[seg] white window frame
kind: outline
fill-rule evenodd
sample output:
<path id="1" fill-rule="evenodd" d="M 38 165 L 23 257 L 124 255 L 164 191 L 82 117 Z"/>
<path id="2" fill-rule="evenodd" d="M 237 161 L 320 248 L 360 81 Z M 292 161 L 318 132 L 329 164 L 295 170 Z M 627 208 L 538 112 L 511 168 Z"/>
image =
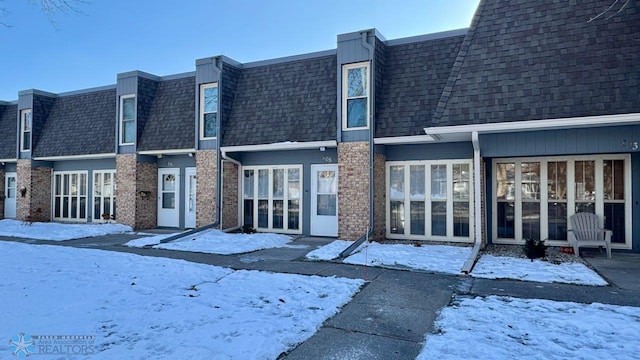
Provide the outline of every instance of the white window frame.
<path id="1" fill-rule="evenodd" d="M 242 181 L 242 187 L 241 191 L 242 197 L 242 214 L 244 214 L 245 208 L 244 200 L 252 199 L 254 202 L 253 211 L 254 227 L 257 231 L 264 232 L 272 232 L 294 234 L 301 234 L 303 227 L 303 198 L 304 192 L 303 165 L 269 165 L 267 166 L 243 166 L 241 170 L 241 176 L 244 177 L 244 170 L 254 170 L 253 193 L 253 197 L 249 198 L 244 196 L 244 181 Z M 298 229 L 288 229 L 288 222 L 289 218 L 288 207 L 289 196 L 288 181 L 288 169 L 298 169 L 299 173 L 300 193 L 297 199 L 299 202 Z M 273 188 L 273 172 L 280 169 L 284 170 L 284 182 L 283 209 L 283 228 L 273 228 Z M 268 198 L 268 227 L 258 227 L 258 201 L 260 198 L 258 192 L 258 176 L 259 170 L 269 170 L 268 185 L 269 189 Z M 244 215 L 242 221 L 244 226 Z"/>
<path id="2" fill-rule="evenodd" d="M 343 65 L 342 70 L 342 131 L 362 130 L 369 129 L 370 125 L 370 112 L 371 90 L 370 84 L 371 84 L 371 70 L 370 61 L 362 62 Z M 361 127 L 348 127 L 347 110 L 347 104 L 349 99 L 357 99 L 360 98 L 366 98 L 366 125 Z M 366 84 L 367 95 L 359 97 L 348 97 L 348 70 L 353 69 L 360 68 L 365 67 L 367 73 Z"/>
<path id="3" fill-rule="evenodd" d="M 214 83 L 202 84 L 200 86 L 200 91 L 199 102 L 200 100 L 199 108 L 200 112 L 199 121 L 199 126 L 200 130 L 199 132 L 200 140 L 205 140 L 216 139 L 218 136 L 210 137 L 205 137 L 204 131 L 204 127 L 205 115 L 207 114 L 216 113 L 216 128 L 217 128 L 220 120 L 219 116 L 220 94 L 220 90 L 218 87 L 218 82 L 212 82 Z M 218 88 L 218 104 L 216 104 L 216 112 L 205 112 L 205 90 L 211 88 Z M 217 136 L 217 129 L 216 133 Z"/>
<path id="4" fill-rule="evenodd" d="M 603 164 L 604 160 L 624 160 L 624 192 L 625 214 L 625 243 L 612 243 L 612 248 L 619 249 L 632 249 L 632 225 L 631 158 L 629 154 L 607 154 L 603 155 L 556 156 L 542 157 L 525 157 L 493 159 L 492 164 L 492 241 L 497 244 L 524 244 L 522 237 L 522 228 L 521 207 L 522 203 L 520 175 L 522 162 L 540 162 L 540 236 L 543 241 L 548 237 L 548 185 L 547 162 L 567 162 L 567 200 L 562 202 L 567 203 L 567 228 L 571 229 L 569 218 L 574 214 L 576 201 L 575 197 L 574 174 L 576 161 L 595 161 L 595 210 L 600 222 L 600 226 L 604 228 L 604 213 Z M 515 188 L 514 239 L 504 238 L 498 238 L 497 187 L 497 167 L 498 163 L 516 163 Z M 556 240 L 546 240 L 546 244 L 552 246 L 569 246 L 568 241 Z"/>
<path id="5" fill-rule="evenodd" d="M 101 198 L 100 205 L 101 209 L 105 208 L 104 207 L 104 199 L 109 198 L 112 210 L 111 215 L 115 212 L 115 179 L 116 169 L 112 169 L 108 170 L 93 170 L 92 183 L 93 185 L 91 197 L 92 201 L 91 205 L 92 215 L 91 222 L 98 223 L 102 223 L 106 222 L 102 217 L 102 212 L 96 220 L 94 211 L 95 211 L 96 198 Z M 104 174 L 111 174 L 112 190 L 110 197 L 105 197 L 103 192 L 98 196 L 96 196 L 95 191 L 96 178 L 100 175 L 100 183 L 101 189 L 104 189 Z"/>
<path id="6" fill-rule="evenodd" d="M 90 195 L 88 185 L 89 176 L 88 175 L 88 171 L 54 171 L 52 175 L 51 190 L 51 196 L 52 200 L 51 205 L 51 216 L 53 220 L 63 222 L 87 222 L 89 214 L 90 201 L 89 203 Z M 85 182 L 84 187 L 86 192 L 83 196 L 78 189 L 78 195 L 74 196 L 78 199 L 77 204 L 76 213 L 78 216 L 74 218 L 68 217 L 63 217 L 63 202 L 67 199 L 71 200 L 71 190 L 69 185 L 69 195 L 64 195 L 64 175 L 69 175 L 69 183 L 72 175 L 78 175 L 78 185 L 80 185 L 81 174 L 85 176 Z M 55 217 L 55 204 L 57 200 L 56 189 L 56 182 L 55 180 L 57 175 L 61 175 L 61 186 L 62 186 L 60 198 L 60 217 Z M 80 217 L 80 198 L 85 197 L 85 217 Z M 71 209 L 69 206 L 69 214 L 71 214 Z"/>
<path id="7" fill-rule="evenodd" d="M 120 128 L 119 135 L 119 145 L 134 145 L 137 137 L 137 129 L 136 131 L 137 123 L 137 100 L 135 94 L 131 94 L 125 95 L 120 96 L 119 111 L 119 124 Z M 124 121 L 125 123 L 124 116 L 124 101 L 133 98 L 134 100 L 134 120 L 127 120 L 127 122 L 132 121 L 134 124 L 134 142 L 125 142 L 125 138 L 124 134 L 125 130 Z"/>
<path id="8" fill-rule="evenodd" d="M 475 218 L 474 215 L 474 183 L 473 160 L 469 159 L 457 159 L 453 160 L 388 161 L 385 165 L 386 193 L 386 198 L 385 202 L 386 208 L 386 237 L 390 239 L 409 240 L 426 240 L 469 243 L 474 241 Z M 453 206 L 455 201 L 453 198 L 453 164 L 465 164 L 469 166 L 469 235 L 465 237 L 454 236 L 454 219 Z M 430 170 L 432 165 L 446 165 L 447 185 L 446 212 L 446 236 L 438 236 L 431 235 L 431 172 Z M 425 235 L 411 235 L 411 218 L 410 205 L 411 201 L 410 186 L 410 167 L 416 165 L 421 166 L 425 166 L 425 195 L 424 200 L 419 200 L 425 202 Z M 404 215 L 405 221 L 404 234 L 391 233 L 391 201 L 398 201 L 401 199 L 391 198 L 390 189 L 390 168 L 393 166 L 404 166 Z"/>
<path id="9" fill-rule="evenodd" d="M 30 151 L 33 147 L 32 141 L 33 139 L 32 134 L 33 126 L 32 128 L 33 123 L 32 118 L 32 109 L 23 109 L 20 113 L 20 148 L 21 152 L 26 152 Z M 25 143 L 24 139 L 27 134 L 29 137 L 29 148 L 25 147 Z"/>

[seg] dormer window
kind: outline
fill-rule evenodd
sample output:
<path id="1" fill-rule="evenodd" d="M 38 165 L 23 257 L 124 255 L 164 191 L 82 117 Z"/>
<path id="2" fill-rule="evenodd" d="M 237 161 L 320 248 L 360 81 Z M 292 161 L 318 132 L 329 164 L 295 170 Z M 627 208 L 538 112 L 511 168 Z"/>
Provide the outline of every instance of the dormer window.
<path id="1" fill-rule="evenodd" d="M 365 129 L 369 127 L 369 95 L 370 91 L 369 68 L 369 62 L 344 65 L 343 67 L 342 98 L 343 96 L 342 107 L 343 130 Z"/>
<path id="2" fill-rule="evenodd" d="M 21 151 L 31 151 L 31 144 L 32 122 L 32 109 L 21 110 L 21 117 L 20 115 L 21 123 Z"/>
<path id="3" fill-rule="evenodd" d="M 135 144 L 136 134 L 136 102 L 135 95 L 127 95 L 120 98 L 120 145 L 130 145 Z"/>
<path id="4" fill-rule="evenodd" d="M 212 83 L 210 84 L 205 84 L 200 86 L 200 139 L 211 139 L 216 138 L 217 134 L 218 106 L 218 83 Z"/>

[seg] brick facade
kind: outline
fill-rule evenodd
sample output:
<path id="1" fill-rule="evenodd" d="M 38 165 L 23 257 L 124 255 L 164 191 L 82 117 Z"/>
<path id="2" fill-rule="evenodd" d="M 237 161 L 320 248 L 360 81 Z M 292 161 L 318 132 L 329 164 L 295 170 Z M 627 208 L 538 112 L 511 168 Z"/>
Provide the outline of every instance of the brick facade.
<path id="1" fill-rule="evenodd" d="M 51 187 L 52 167 L 34 166 L 31 160 L 20 159 L 17 164 L 17 201 L 16 218 L 23 221 L 50 221 L 51 217 Z M 25 189 L 23 197 L 21 189 Z"/>
<path id="2" fill-rule="evenodd" d="M 339 208 L 338 227 L 338 238 L 348 240 L 354 240 L 365 233 L 369 225 L 369 214 L 370 208 L 369 197 L 370 174 L 369 169 L 370 157 L 369 159 L 370 149 L 369 142 L 338 143 L 339 184 L 338 189 L 338 204 Z"/>
<path id="3" fill-rule="evenodd" d="M 375 153 L 374 156 L 374 230 L 373 239 L 385 239 L 386 223 L 386 181 L 385 166 L 386 158 L 384 154 Z"/>
<path id="4" fill-rule="evenodd" d="M 217 154 L 216 150 L 200 150 L 196 152 L 196 165 L 197 169 L 196 186 L 197 191 L 196 198 L 196 226 L 203 226 L 215 222 L 217 217 Z"/>
<path id="5" fill-rule="evenodd" d="M 239 195 L 238 180 L 239 170 L 237 165 L 227 161 L 223 161 L 223 195 L 222 218 L 222 224 L 224 229 L 238 226 L 238 193 Z"/>
<path id="6" fill-rule="evenodd" d="M 119 223 L 131 226 L 135 229 L 145 229 L 156 228 L 157 224 L 157 185 L 158 181 L 157 174 L 158 172 L 156 163 L 137 162 L 137 154 L 121 154 L 116 156 L 116 212 L 117 216 L 116 221 Z"/>

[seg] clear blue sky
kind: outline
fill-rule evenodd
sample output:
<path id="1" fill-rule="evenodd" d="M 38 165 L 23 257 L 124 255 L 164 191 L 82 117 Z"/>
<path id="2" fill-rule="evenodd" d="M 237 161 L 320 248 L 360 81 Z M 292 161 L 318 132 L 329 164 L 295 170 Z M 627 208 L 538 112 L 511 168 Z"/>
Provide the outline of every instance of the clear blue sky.
<path id="1" fill-rule="evenodd" d="M 153 0 L 88 0 L 78 6 L 82 14 L 59 14 L 54 17 L 56 28 L 32 1 L 24 0 L 0 1 L 0 5 L 11 12 L 1 20 L 12 27 L 0 27 L 0 100 L 11 101 L 17 99 L 18 91 L 32 88 L 57 93 L 114 84 L 118 73 L 139 70 L 161 76 L 193 71 L 195 59 L 222 54 L 243 63 L 336 48 L 336 35 L 375 27 L 388 40 L 468 27 L 479 0 L 329 0 L 317 1 L 295 0 L 195 0 L 175 1 Z"/>

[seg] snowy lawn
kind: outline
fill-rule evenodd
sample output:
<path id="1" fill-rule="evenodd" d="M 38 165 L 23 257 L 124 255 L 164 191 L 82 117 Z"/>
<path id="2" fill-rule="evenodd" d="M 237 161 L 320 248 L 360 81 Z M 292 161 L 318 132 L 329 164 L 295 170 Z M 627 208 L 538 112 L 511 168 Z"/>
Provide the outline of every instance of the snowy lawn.
<path id="1" fill-rule="evenodd" d="M 312 336 L 325 320 L 336 313 L 362 287 L 362 280 L 233 270 L 183 261 L 96 250 L 0 242 L 0 291 L 4 308 L 0 331 L 5 340 L 0 342 L 0 354 L 8 355 L 17 348 L 7 341 L 11 337 L 18 342 L 20 333 L 26 334 L 25 340 L 36 339 L 30 350 L 36 353 L 64 351 L 70 354 L 81 349 L 63 345 L 45 347 L 36 335 L 95 335 L 94 343 L 81 350 L 92 359 L 206 359 L 275 359 L 281 353 Z"/>
<path id="2" fill-rule="evenodd" d="M 417 246 L 405 244 L 383 244 L 375 242 L 370 242 L 367 247 L 362 247 L 358 252 L 348 257 L 344 260 L 345 263 L 387 267 L 395 267 L 399 266 L 422 270 L 455 274 L 459 274 L 463 265 L 471 253 L 471 248 L 458 246 L 434 245 L 427 245 Z"/>
<path id="3" fill-rule="evenodd" d="M 413 269 L 459 274 L 464 263 L 470 255 L 472 249 L 465 247 L 426 244 L 419 247 L 407 244 L 384 244 L 372 242 L 344 260 L 346 263 L 388 267 L 394 267 L 401 266 Z M 556 264 L 545 261 L 502 256 L 483 255 L 478 261 L 472 271 L 471 275 L 478 278 L 501 279 L 514 279 L 526 281 L 566 283 L 586 285 L 605 286 L 609 284 L 595 272 L 583 264 L 575 262 Z M 340 252 L 347 248 L 353 242 L 341 240 L 337 240 L 308 253 L 305 258 L 312 260 L 331 260 L 337 258 Z"/>
<path id="4" fill-rule="evenodd" d="M 155 245 L 154 248 L 195 252 L 220 254 L 224 255 L 244 253 L 270 248 L 285 247 L 292 239 L 290 236 L 278 234 L 266 233 L 244 234 L 238 233 L 226 233 L 215 229 L 211 229 L 172 242 L 160 244 L 161 240 L 174 234 L 165 234 L 152 237 L 133 240 L 124 245 L 134 247 L 142 247 L 148 245 Z"/>
<path id="5" fill-rule="evenodd" d="M 70 224 L 34 222 L 30 224 L 22 221 L 8 219 L 0 220 L 0 236 L 15 237 L 43 240 L 61 241 L 90 237 L 102 236 L 112 234 L 124 233 L 133 231 L 131 227 L 119 224 Z"/>
<path id="6" fill-rule="evenodd" d="M 332 260 L 338 258 L 339 254 L 343 251 L 350 245 L 354 242 L 352 241 L 340 240 L 336 240 L 324 246 L 322 246 L 306 254 L 305 258 L 312 260 Z"/>
<path id="7" fill-rule="evenodd" d="M 474 277 L 494 279 L 501 279 L 505 278 L 549 283 L 554 282 L 586 285 L 605 286 L 609 284 L 595 272 L 581 263 L 573 262 L 554 264 L 550 262 L 537 259 L 533 260 L 513 257 L 487 255 L 483 255 L 476 264 L 471 273 Z"/>
<path id="8" fill-rule="evenodd" d="M 425 345 L 417 359 L 593 359 L 637 359 L 640 353 L 640 343 L 637 339 L 637 335 L 640 331 L 640 308 L 598 304 L 582 304 L 576 303 L 491 296 L 486 298 L 481 297 L 457 299 L 452 306 L 443 309 L 434 326 L 438 334 L 427 334 Z"/>

